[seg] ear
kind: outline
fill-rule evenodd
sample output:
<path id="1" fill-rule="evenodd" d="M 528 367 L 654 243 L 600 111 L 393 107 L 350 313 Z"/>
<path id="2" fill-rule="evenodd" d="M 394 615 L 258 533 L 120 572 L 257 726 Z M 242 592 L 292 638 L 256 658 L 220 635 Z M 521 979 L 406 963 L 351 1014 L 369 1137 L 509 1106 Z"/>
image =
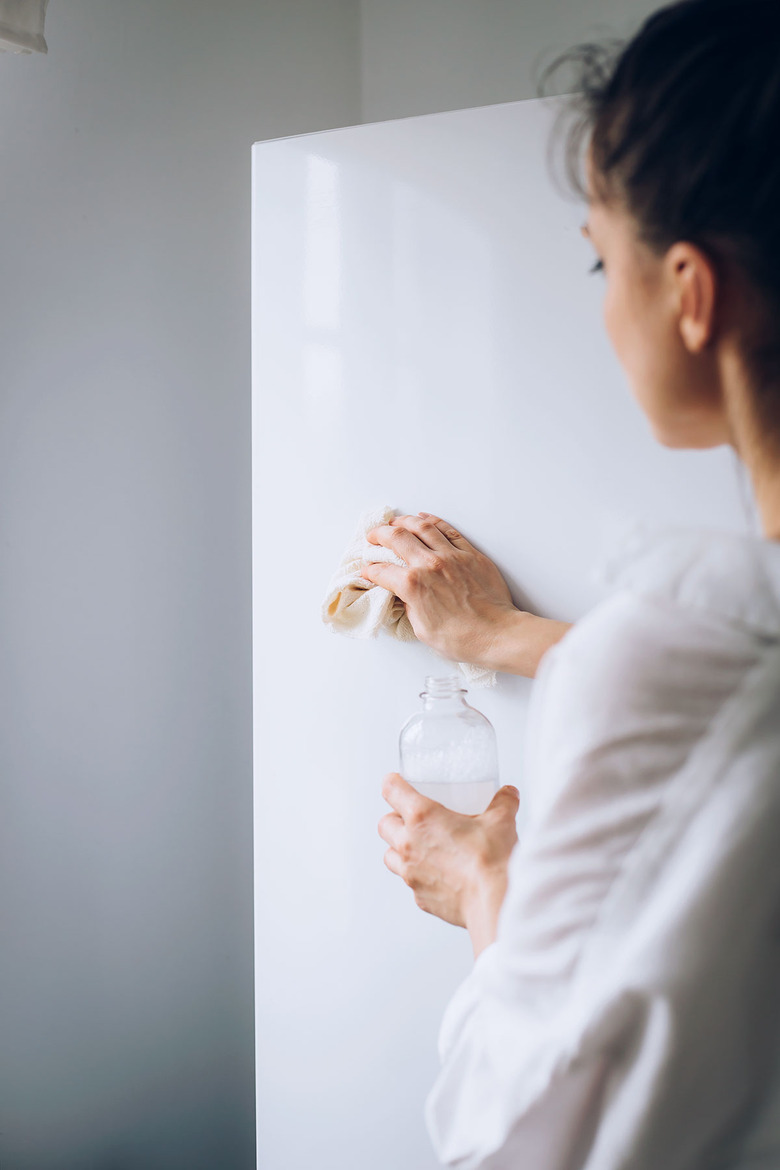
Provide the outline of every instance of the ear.
<path id="1" fill-rule="evenodd" d="M 681 242 L 672 246 L 666 256 L 665 263 L 668 277 L 672 284 L 679 315 L 679 328 L 683 343 L 690 354 L 698 354 L 707 348 L 713 336 L 718 289 L 718 278 L 713 262 L 700 248 L 686 242 Z"/>

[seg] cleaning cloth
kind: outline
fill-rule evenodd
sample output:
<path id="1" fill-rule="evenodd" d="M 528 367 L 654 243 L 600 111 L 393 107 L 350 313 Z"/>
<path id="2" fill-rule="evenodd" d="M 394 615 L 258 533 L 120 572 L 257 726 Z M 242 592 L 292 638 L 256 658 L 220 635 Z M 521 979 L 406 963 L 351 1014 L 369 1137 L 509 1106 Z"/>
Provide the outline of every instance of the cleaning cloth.
<path id="1" fill-rule="evenodd" d="M 401 641 L 417 641 L 403 601 L 387 589 L 361 577 L 361 570 L 370 562 L 387 562 L 406 567 L 406 563 L 391 550 L 381 545 L 374 545 L 367 540 L 367 533 L 373 528 L 387 523 L 399 513 L 388 505 L 366 510 L 361 514 L 353 536 L 330 583 L 322 608 L 322 619 L 335 632 L 362 639 L 376 637 L 382 629 Z M 468 682 L 476 686 L 491 687 L 496 684 L 496 672 L 468 663 L 458 663 Z"/>

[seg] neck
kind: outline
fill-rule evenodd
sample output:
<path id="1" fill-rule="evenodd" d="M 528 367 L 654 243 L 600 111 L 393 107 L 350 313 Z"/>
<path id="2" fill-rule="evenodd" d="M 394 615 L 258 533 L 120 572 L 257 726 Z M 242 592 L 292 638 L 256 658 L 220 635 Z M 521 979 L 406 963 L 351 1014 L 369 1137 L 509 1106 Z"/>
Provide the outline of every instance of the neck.
<path id="1" fill-rule="evenodd" d="M 780 446 L 776 441 L 768 442 L 766 428 L 758 417 L 755 407 L 755 393 L 739 354 L 734 349 L 726 358 L 721 371 L 731 444 L 744 465 L 750 479 L 763 534 L 767 539 L 780 541 Z"/>
<path id="2" fill-rule="evenodd" d="M 773 467 L 748 468 L 764 535 L 767 539 L 780 541 L 780 463 L 776 463 Z"/>

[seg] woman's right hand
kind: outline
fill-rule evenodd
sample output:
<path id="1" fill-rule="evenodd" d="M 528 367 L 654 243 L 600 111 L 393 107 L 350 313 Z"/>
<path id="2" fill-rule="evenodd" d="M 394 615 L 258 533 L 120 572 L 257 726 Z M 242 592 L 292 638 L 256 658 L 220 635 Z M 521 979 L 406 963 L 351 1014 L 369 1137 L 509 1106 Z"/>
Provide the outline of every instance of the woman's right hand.
<path id="1" fill-rule="evenodd" d="M 502 669 L 494 664 L 502 657 L 496 646 L 521 611 L 515 607 L 508 587 L 496 565 L 478 550 L 447 521 L 427 513 L 400 516 L 369 531 L 368 542 L 390 549 L 406 562 L 406 567 L 384 562 L 370 562 L 361 572 L 366 579 L 389 590 L 405 603 L 407 616 L 418 639 L 451 661 L 471 663 L 489 669 Z"/>

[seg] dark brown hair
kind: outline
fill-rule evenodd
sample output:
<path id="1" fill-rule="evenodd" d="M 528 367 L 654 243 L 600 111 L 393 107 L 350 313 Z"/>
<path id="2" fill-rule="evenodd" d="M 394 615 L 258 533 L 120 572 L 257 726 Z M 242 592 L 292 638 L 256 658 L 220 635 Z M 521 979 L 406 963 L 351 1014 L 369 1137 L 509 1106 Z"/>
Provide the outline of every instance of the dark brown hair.
<path id="1" fill-rule="evenodd" d="M 758 310 L 756 328 L 743 344 L 762 416 L 773 428 L 780 427 L 780 0 L 683 0 L 655 12 L 628 44 L 581 45 L 556 60 L 545 72 L 540 88 L 541 95 L 564 66 L 574 70 L 574 94 L 568 105 L 566 173 L 577 194 L 587 194 L 583 174 L 584 146 L 590 146 L 596 198 L 617 198 L 635 219 L 640 237 L 660 254 L 681 239 L 701 247 L 719 269 L 735 264 L 755 294 Z"/>

